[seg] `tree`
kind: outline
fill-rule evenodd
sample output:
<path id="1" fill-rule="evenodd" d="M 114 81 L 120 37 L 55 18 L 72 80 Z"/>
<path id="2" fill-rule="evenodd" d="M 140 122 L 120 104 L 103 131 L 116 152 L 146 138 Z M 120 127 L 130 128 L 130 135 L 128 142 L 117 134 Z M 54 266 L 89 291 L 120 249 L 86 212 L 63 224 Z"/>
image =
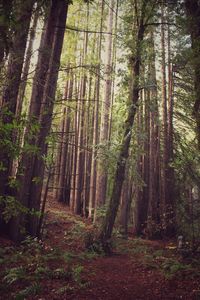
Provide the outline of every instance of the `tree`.
<path id="1" fill-rule="evenodd" d="M 4 60 L 6 56 L 8 56 L 10 45 L 11 43 L 10 39 L 10 35 L 9 31 L 11 28 L 10 24 L 13 0 L 3 0 L 0 5 L 0 13 L 1 17 L 0 24 L 0 69 L 1 69 L 3 61 Z"/>
<path id="2" fill-rule="evenodd" d="M 189 33 L 190 31 L 192 46 L 192 61 L 194 69 L 194 79 L 195 97 L 195 101 L 193 111 L 196 121 L 197 126 L 196 133 L 198 142 L 198 146 L 200 150 L 200 87 L 199 83 L 200 79 L 200 5 L 199 1 L 195 0 L 185 0 L 185 5 L 187 14 L 188 28 Z"/>
<path id="3" fill-rule="evenodd" d="M 136 26 L 133 30 L 133 35 L 135 39 L 135 49 L 132 49 L 132 54 L 130 58 L 131 74 L 130 96 L 128 111 L 128 116 L 124 125 L 124 132 L 120 150 L 119 155 L 117 160 L 117 164 L 112 193 L 110 201 L 102 227 L 99 238 L 106 251 L 107 243 L 111 236 L 120 201 L 122 186 L 124 179 L 125 175 L 126 163 L 128 157 L 129 149 L 134 121 L 139 98 L 139 84 L 141 61 L 142 42 L 144 37 L 145 29 L 145 22 L 150 16 L 147 15 L 148 8 L 152 1 L 143 1 L 140 5 L 137 1 L 133 7 L 134 11 L 136 20 Z M 139 13 L 138 8 L 140 8 Z"/>
<path id="4" fill-rule="evenodd" d="M 51 124 L 53 107 L 61 53 L 64 35 L 64 30 L 66 21 L 68 2 L 61 0 L 57 1 L 53 0 L 51 6 L 45 30 L 41 44 L 40 52 L 33 84 L 33 88 L 29 112 L 29 118 L 30 126 L 26 129 L 25 138 L 25 147 L 28 144 L 37 149 L 36 153 L 24 151 L 20 163 L 18 171 L 17 178 L 19 184 L 19 188 L 16 196 L 18 201 L 33 214 L 21 215 L 18 217 L 13 219 L 10 226 L 10 233 L 13 239 L 16 240 L 20 239 L 20 227 L 25 225 L 25 219 L 26 221 L 26 228 L 29 234 L 33 236 L 37 234 L 38 217 L 36 213 L 40 210 L 40 203 L 44 170 L 44 158 L 47 149 L 46 144 L 46 138 L 49 132 Z M 39 128 L 34 136 L 32 134 L 32 121 L 39 122 Z"/>
<path id="5" fill-rule="evenodd" d="M 109 34 L 107 40 L 107 49 L 106 68 L 105 72 L 106 76 L 105 87 L 104 86 L 105 94 L 102 103 L 101 121 L 99 142 L 101 146 L 104 150 L 108 148 L 109 137 L 110 109 L 111 105 L 112 75 L 113 60 L 112 56 L 113 36 L 112 37 L 113 30 L 114 2 L 115 1 L 111 0 L 110 3 L 109 9 L 108 26 L 108 30 Z M 96 210 L 103 205 L 104 205 L 106 201 L 107 181 L 107 171 L 105 168 L 105 160 L 102 153 L 98 163 L 97 181 L 96 198 Z M 96 211 L 95 212 L 96 217 Z"/>
<path id="6" fill-rule="evenodd" d="M 5 87 L 3 91 L 1 107 L 1 119 L 2 127 L 9 123 L 12 128 L 16 110 L 17 102 L 17 98 L 19 90 L 24 59 L 25 51 L 31 17 L 33 6 L 35 1 L 33 0 L 31 1 L 25 1 L 23 4 L 21 1 L 18 7 L 16 3 L 13 7 L 13 13 L 15 18 L 18 25 L 15 28 L 12 39 L 12 47 L 10 47 L 8 64 L 6 74 L 6 83 Z M 11 149 L 5 147 L 3 143 L 4 137 L 1 131 L 1 140 L 2 140 L 0 152 L 0 160 L 2 165 L 0 172 L 1 177 L 0 182 L 0 196 L 9 194 L 9 176 L 12 166 L 12 160 L 14 153 L 11 153 Z M 10 131 L 8 138 L 12 142 L 13 134 L 13 130 Z"/>

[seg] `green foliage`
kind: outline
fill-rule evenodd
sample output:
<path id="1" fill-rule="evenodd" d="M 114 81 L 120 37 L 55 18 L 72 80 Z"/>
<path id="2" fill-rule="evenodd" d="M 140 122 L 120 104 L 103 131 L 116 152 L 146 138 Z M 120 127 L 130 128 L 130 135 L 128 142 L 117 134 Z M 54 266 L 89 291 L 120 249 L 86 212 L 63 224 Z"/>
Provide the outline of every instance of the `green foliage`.
<path id="1" fill-rule="evenodd" d="M 187 265 L 175 259 L 169 259 L 171 258 L 167 259 L 162 263 L 161 268 L 166 278 L 172 278 L 172 277 L 177 275 L 178 272 L 188 270 L 192 270 L 191 265 Z"/>
<path id="2" fill-rule="evenodd" d="M 84 268 L 82 267 L 84 266 L 78 265 L 73 268 L 72 269 L 72 274 L 73 278 L 76 283 L 81 284 L 82 281 L 81 276 L 82 273 Z"/>
<path id="3" fill-rule="evenodd" d="M 69 292 L 74 291 L 75 288 L 71 286 L 68 284 L 67 285 L 60 288 L 56 291 L 56 294 L 61 295 L 65 294 Z"/>
<path id="4" fill-rule="evenodd" d="M 28 213 L 28 209 L 24 206 L 18 201 L 14 198 L 16 197 L 8 196 L 4 196 L 6 197 L 0 196 L 0 204 L 4 209 L 2 214 L 5 221 L 5 222 L 9 222 L 9 220 L 13 217 L 15 217 L 22 213 L 24 214 Z"/>
<path id="5" fill-rule="evenodd" d="M 53 271 L 47 273 L 50 278 L 52 279 L 65 280 L 69 280 L 72 276 L 73 273 L 70 272 L 72 271 L 67 268 L 66 269 L 64 268 L 58 268 L 54 270 L 51 270 Z"/>
<path id="6" fill-rule="evenodd" d="M 24 268 L 22 267 L 16 267 L 9 269 L 6 273 L 6 274 L 3 278 L 3 282 L 4 282 L 9 285 L 13 284 L 15 282 L 26 278 L 26 272 Z"/>
<path id="7" fill-rule="evenodd" d="M 25 297 L 34 296 L 35 296 L 41 292 L 41 287 L 39 283 L 37 282 L 27 287 L 16 294 L 15 299 L 16 300 L 23 300 L 27 298 Z"/>

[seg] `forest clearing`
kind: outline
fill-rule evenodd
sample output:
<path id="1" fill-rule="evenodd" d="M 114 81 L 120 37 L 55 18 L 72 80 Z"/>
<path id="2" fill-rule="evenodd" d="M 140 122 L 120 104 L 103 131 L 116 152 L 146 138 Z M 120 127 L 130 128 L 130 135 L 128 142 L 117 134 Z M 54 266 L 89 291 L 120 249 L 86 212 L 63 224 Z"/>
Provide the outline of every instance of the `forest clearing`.
<path id="1" fill-rule="evenodd" d="M 200 0 L 0 0 L 0 299 L 196 299 L 200 299 L 200 75 Z"/>

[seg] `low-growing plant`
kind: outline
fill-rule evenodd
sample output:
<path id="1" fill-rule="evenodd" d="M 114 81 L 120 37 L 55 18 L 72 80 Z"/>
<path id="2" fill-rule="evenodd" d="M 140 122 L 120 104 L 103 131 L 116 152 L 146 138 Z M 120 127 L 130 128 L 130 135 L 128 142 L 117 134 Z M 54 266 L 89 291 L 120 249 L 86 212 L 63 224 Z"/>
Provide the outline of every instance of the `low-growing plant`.
<path id="1" fill-rule="evenodd" d="M 60 288 L 56 291 L 56 294 L 61 295 L 62 295 L 68 292 L 76 290 L 75 289 L 75 287 L 71 286 L 68 284 L 67 285 Z"/>
<path id="2" fill-rule="evenodd" d="M 6 274 L 3 278 L 3 282 L 7 283 L 6 284 L 10 285 L 17 281 L 25 278 L 26 276 L 26 272 L 24 268 L 22 267 L 16 267 L 9 269 L 6 273 Z"/>
<path id="3" fill-rule="evenodd" d="M 73 279 L 76 283 L 81 284 L 81 275 L 83 271 L 83 266 L 79 265 L 78 265 L 74 267 L 73 266 L 72 273 Z"/>
<path id="4" fill-rule="evenodd" d="M 39 283 L 37 282 L 35 282 L 35 283 L 27 287 L 19 292 L 15 295 L 15 300 L 22 300 L 26 299 L 26 297 L 30 296 L 34 296 L 40 293 L 41 291 L 41 287 Z"/>
<path id="5" fill-rule="evenodd" d="M 50 272 L 49 273 L 49 277 L 52 279 L 62 279 L 67 280 L 71 279 L 72 275 L 72 274 L 71 270 L 63 268 L 58 268 Z"/>
<path id="6" fill-rule="evenodd" d="M 171 278 L 177 274 L 180 271 L 192 270 L 192 268 L 190 264 L 185 264 L 177 260 L 173 259 L 166 259 L 166 260 L 161 266 L 162 271 L 166 278 Z"/>

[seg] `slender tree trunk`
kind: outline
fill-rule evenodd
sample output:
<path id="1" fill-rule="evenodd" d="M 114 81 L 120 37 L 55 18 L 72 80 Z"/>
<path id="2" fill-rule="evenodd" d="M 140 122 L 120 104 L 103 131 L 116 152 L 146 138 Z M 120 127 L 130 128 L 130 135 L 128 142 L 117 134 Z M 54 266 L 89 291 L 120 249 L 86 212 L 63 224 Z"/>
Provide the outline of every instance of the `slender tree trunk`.
<path id="1" fill-rule="evenodd" d="M 130 100 L 130 104 L 128 110 L 128 116 L 124 125 L 124 133 L 122 142 L 121 147 L 117 161 L 117 164 L 112 193 L 110 201 L 102 227 L 99 238 L 105 250 L 110 250 L 107 247 L 107 243 L 111 236 L 113 228 L 119 205 L 120 201 L 122 186 L 124 180 L 125 174 L 126 163 L 128 156 L 132 132 L 139 96 L 139 81 L 141 61 L 141 43 L 143 40 L 145 28 L 144 25 L 144 19 L 143 19 L 147 2 L 143 2 L 142 9 L 142 14 L 138 24 L 137 32 L 135 38 L 135 42 L 136 48 L 134 53 L 131 58 L 132 75 L 131 79 Z"/>
<path id="2" fill-rule="evenodd" d="M 63 143 L 64 133 L 65 117 L 65 113 L 66 109 L 64 107 L 62 118 L 62 120 L 59 127 L 59 132 L 60 132 L 58 141 L 57 142 L 57 152 L 55 164 L 54 173 L 53 188 L 54 186 L 53 195 L 54 199 L 57 199 L 58 195 L 58 188 L 57 188 L 59 181 L 60 174 L 61 162 L 62 152 L 63 146 L 62 148 Z"/>
<path id="3" fill-rule="evenodd" d="M 152 85 L 150 93 L 150 99 L 152 108 L 150 114 L 150 149 L 149 182 L 149 196 L 148 219 L 148 224 L 147 230 L 149 238 L 159 238 L 161 233 L 160 214 L 160 180 L 159 171 L 160 167 L 159 160 L 160 155 L 159 138 L 159 116 L 157 98 L 157 85 L 156 74 L 155 59 L 154 36 L 152 31 L 151 33 L 151 38 L 152 44 L 150 50 L 152 54 L 150 58 L 149 67 L 149 80 Z"/>
<path id="4" fill-rule="evenodd" d="M 0 13 L 1 17 L 0 24 L 0 71 L 4 61 L 9 52 L 10 45 L 9 30 L 13 30 L 9 27 L 11 27 L 11 17 L 13 2 L 13 0 L 2 0 L 1 2 Z"/>
<path id="5" fill-rule="evenodd" d="M 85 151 L 83 150 L 84 140 L 85 111 L 84 102 L 86 90 L 86 76 L 85 74 L 81 81 L 80 96 L 81 101 L 79 109 L 80 109 L 80 115 L 79 122 L 80 122 L 79 126 L 78 145 L 77 166 L 76 184 L 75 197 L 75 207 L 74 212 L 77 214 L 81 214 L 82 212 L 83 200 L 83 196 L 84 178 L 85 180 L 84 173 Z"/>
<path id="6" fill-rule="evenodd" d="M 113 27 L 113 20 L 114 0 L 110 0 L 110 5 L 108 23 L 108 32 L 111 33 L 108 37 L 107 42 L 107 53 L 106 72 L 105 70 L 106 75 L 105 92 L 104 98 L 102 104 L 101 118 L 100 135 L 99 141 L 107 150 L 108 148 L 107 144 L 109 140 L 109 125 L 110 109 L 111 101 L 112 79 L 112 49 L 113 41 L 112 37 Z M 98 163 L 97 183 L 96 196 L 96 209 L 101 206 L 105 204 L 106 200 L 107 182 L 107 171 L 104 166 L 106 165 L 105 160 L 101 157 Z"/>
<path id="7" fill-rule="evenodd" d="M 132 178 L 130 180 L 130 175 L 128 174 L 126 174 L 126 179 L 124 182 L 122 192 L 121 201 L 120 214 L 120 218 L 121 232 L 125 238 L 126 237 L 128 236 L 128 227 L 130 211 L 133 193 L 133 189 Z"/>
<path id="8" fill-rule="evenodd" d="M 143 229 L 141 218 L 141 216 L 143 212 L 142 204 L 142 199 L 143 193 L 141 184 L 138 183 L 135 187 L 135 196 L 134 215 L 134 232 L 136 235 L 140 235 L 142 233 Z M 136 133 L 137 131 L 137 144 L 138 148 L 143 154 L 143 144 L 140 138 L 140 133 L 143 132 L 143 109 L 142 94 L 142 90 L 140 93 L 141 102 L 140 100 L 140 106 L 138 107 L 137 116 L 137 122 L 136 124 L 137 128 Z M 137 173 L 141 180 L 143 179 L 143 156 L 139 153 L 138 153 L 136 165 Z"/>
<path id="9" fill-rule="evenodd" d="M 73 156 L 73 163 L 72 174 L 73 178 L 72 183 L 72 193 L 70 201 L 70 207 L 73 212 L 75 209 L 75 202 L 76 186 L 77 168 L 77 164 L 78 146 L 78 134 L 79 130 L 78 125 L 78 99 L 77 99 L 75 111 L 74 122 L 74 131 L 75 133 L 73 141 L 74 142 L 73 151 L 74 155 Z M 79 88 L 77 84 L 77 78 L 75 82 L 76 90 L 76 94 L 78 98 L 79 92 Z"/>
<path id="10" fill-rule="evenodd" d="M 86 148 L 85 167 L 85 177 L 84 196 L 83 211 L 83 215 L 88 218 L 89 210 L 89 199 L 90 189 L 91 173 L 92 161 L 91 142 L 93 135 L 93 129 L 91 128 L 94 120 L 94 109 L 91 115 L 91 105 L 92 87 L 92 75 L 89 80 L 88 89 L 87 115 L 86 132 Z"/>
<path id="11" fill-rule="evenodd" d="M 66 170 L 68 155 L 69 132 L 70 128 L 71 119 L 70 116 L 71 110 L 69 106 L 67 106 L 65 115 L 64 120 L 65 118 L 64 125 L 63 144 L 62 156 L 61 156 L 59 173 L 60 173 L 58 185 L 58 191 L 57 200 L 61 202 L 65 202 L 65 186 Z M 72 98 L 73 90 L 73 76 L 70 80 L 69 87 L 69 89 L 70 90 L 66 91 L 66 99 L 67 97 L 70 101 L 70 98 Z"/>
<path id="12" fill-rule="evenodd" d="M 171 42 L 170 29 L 170 25 L 168 25 L 168 115 L 168 157 L 167 176 L 167 180 L 166 180 L 168 192 L 167 195 L 167 208 L 166 212 L 167 217 L 166 224 L 167 222 L 166 235 L 169 237 L 173 237 L 175 234 L 175 195 L 176 197 L 175 190 L 175 183 L 174 168 L 170 165 L 173 161 L 174 157 L 173 152 L 173 136 L 174 132 L 173 127 L 173 115 L 174 109 L 173 88 L 173 75 L 172 71 L 171 54 Z M 168 18 L 169 16 L 169 7 L 168 9 Z"/>
<path id="13" fill-rule="evenodd" d="M 97 203 L 96 202 L 96 185 L 97 171 L 97 167 L 96 158 L 97 152 L 95 147 L 97 146 L 99 139 L 98 129 L 99 125 L 99 110 L 100 90 L 100 70 L 101 62 L 102 42 L 102 34 L 100 33 L 99 37 L 98 54 L 98 59 L 97 76 L 95 86 L 95 96 L 96 102 L 95 100 L 94 117 L 94 121 L 93 128 L 94 126 L 93 133 L 93 139 L 92 146 L 93 144 L 92 155 L 91 178 L 91 183 L 89 199 L 89 217 L 92 218 L 94 214 L 94 210 Z M 101 12 L 100 31 L 102 33 L 103 25 L 104 5 L 104 1 L 102 0 L 101 1 Z"/>
<path id="14" fill-rule="evenodd" d="M 36 10 L 33 16 L 33 18 L 32 27 L 30 28 L 29 39 L 28 47 L 27 48 L 25 60 L 23 68 L 23 72 L 21 80 L 21 83 L 18 96 L 17 102 L 16 115 L 19 116 L 20 116 L 22 108 L 23 102 L 24 97 L 27 83 L 28 76 L 31 60 L 33 49 L 33 43 L 35 38 L 37 25 L 39 16 L 39 11 L 36 7 Z"/>
<path id="15" fill-rule="evenodd" d="M 193 53 L 192 61 L 195 73 L 194 80 L 195 97 L 195 101 L 193 110 L 194 116 L 196 120 L 196 133 L 198 144 L 198 149 L 200 149 L 200 83 L 199 85 L 200 79 L 200 46 L 199 48 L 200 42 L 200 4 L 198 0 L 185 0 L 185 4 L 188 20 L 188 31 L 190 32 L 192 44 L 192 55 Z"/>
<path id="16" fill-rule="evenodd" d="M 163 217 L 163 225 L 165 229 L 167 226 L 166 214 L 168 210 L 168 205 L 167 201 L 168 197 L 167 174 L 168 162 L 168 127 L 167 106 L 167 101 L 166 80 L 166 56 L 165 51 L 166 47 L 165 34 L 165 28 L 164 21 L 165 23 L 164 8 L 164 2 L 162 2 L 161 7 L 161 36 L 162 58 L 162 108 L 163 130 L 163 160 L 162 181 L 162 195 Z"/>

